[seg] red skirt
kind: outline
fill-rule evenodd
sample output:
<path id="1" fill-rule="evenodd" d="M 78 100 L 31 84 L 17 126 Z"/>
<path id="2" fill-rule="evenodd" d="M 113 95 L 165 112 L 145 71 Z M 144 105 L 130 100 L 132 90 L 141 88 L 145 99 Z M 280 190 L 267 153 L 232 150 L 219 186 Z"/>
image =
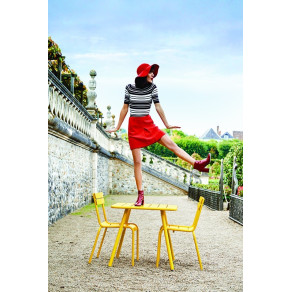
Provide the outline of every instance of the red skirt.
<path id="1" fill-rule="evenodd" d="M 133 117 L 133 116 L 129 118 L 128 129 L 128 138 L 131 150 L 137 148 L 142 148 L 150 145 L 160 140 L 163 135 L 165 135 L 165 132 L 161 131 L 154 123 L 150 115 L 146 115 L 148 116 L 138 117 Z"/>

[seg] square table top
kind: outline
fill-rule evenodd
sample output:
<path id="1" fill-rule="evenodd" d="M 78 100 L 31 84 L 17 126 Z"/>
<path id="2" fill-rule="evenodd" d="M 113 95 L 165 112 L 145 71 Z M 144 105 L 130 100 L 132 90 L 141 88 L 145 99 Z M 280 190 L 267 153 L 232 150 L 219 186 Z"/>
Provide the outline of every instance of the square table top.
<path id="1" fill-rule="evenodd" d="M 116 203 L 111 206 L 112 208 L 127 209 L 132 209 L 151 210 L 155 210 L 172 211 L 176 211 L 177 209 L 177 205 L 159 204 L 145 204 L 142 206 L 135 206 L 134 203 Z"/>

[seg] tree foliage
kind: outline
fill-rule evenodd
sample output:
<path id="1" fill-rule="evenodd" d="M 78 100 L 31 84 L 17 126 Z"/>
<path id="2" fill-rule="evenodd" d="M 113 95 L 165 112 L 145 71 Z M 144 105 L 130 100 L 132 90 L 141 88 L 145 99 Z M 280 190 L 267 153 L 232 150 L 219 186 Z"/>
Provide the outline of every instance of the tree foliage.
<path id="1" fill-rule="evenodd" d="M 48 51 L 49 69 L 53 74 L 59 78 L 60 74 L 59 69 L 59 62 L 62 62 L 61 73 L 61 81 L 66 88 L 70 91 L 71 89 L 71 74 L 76 75 L 74 79 L 74 96 L 83 106 L 87 106 L 87 93 L 88 89 L 80 79 L 80 78 L 75 72 L 65 61 L 60 48 L 59 48 L 58 44 L 53 41 L 51 37 L 48 37 Z"/>

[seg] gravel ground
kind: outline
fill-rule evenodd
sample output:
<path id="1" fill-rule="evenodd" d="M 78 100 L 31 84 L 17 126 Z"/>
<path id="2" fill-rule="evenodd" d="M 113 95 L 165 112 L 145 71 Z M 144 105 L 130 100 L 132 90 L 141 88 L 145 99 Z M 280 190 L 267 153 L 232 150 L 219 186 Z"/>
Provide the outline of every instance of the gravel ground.
<path id="1" fill-rule="evenodd" d="M 119 259 L 115 258 L 112 267 L 108 267 L 108 263 L 118 229 L 108 229 L 99 258 L 93 257 L 91 265 L 88 261 L 95 238 L 98 225 L 95 210 L 89 212 L 82 215 L 68 215 L 49 227 L 48 240 L 48 272 L 49 292 L 58 291 L 150 291 L 194 291 L 199 292 L 214 291 L 243 291 L 243 227 L 228 218 L 228 211 L 213 211 L 204 206 L 201 215 L 196 231 L 196 236 L 204 270 L 200 270 L 192 234 L 183 232 L 175 232 L 171 234 L 175 258 L 174 265 L 174 271 L 170 270 L 164 236 L 162 236 L 160 267 L 156 269 L 156 258 L 158 234 L 159 229 L 162 224 L 159 211 L 146 211 L 132 210 L 129 221 L 137 224 L 139 228 L 140 238 L 139 261 L 135 261 L 135 267 L 131 266 L 131 230 L 127 230 Z M 178 205 L 178 211 L 167 212 L 168 224 L 192 225 L 197 203 L 186 196 L 146 196 L 145 203 L 161 203 Z M 106 208 L 108 221 L 120 222 L 123 214 L 123 210 L 109 208 Z M 111 204 L 117 202 L 135 202 L 136 196 L 113 196 L 108 196 Z M 95 252 L 95 256 L 103 233 L 102 229 Z"/>

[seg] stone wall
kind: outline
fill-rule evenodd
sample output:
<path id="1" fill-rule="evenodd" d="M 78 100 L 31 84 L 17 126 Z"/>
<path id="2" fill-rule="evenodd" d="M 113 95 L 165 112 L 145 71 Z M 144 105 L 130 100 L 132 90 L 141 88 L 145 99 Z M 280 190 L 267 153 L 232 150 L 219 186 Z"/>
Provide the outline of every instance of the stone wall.
<path id="1" fill-rule="evenodd" d="M 96 166 L 92 165 L 93 161 L 97 165 L 96 178 L 96 188 L 101 191 L 106 195 L 108 194 L 108 171 L 109 159 L 97 153 L 94 153 L 88 149 L 75 144 L 68 140 L 49 134 L 48 137 L 48 222 L 50 224 L 79 208 L 92 202 L 93 182 L 93 170 L 96 169 Z M 93 159 L 95 155 L 97 159 Z"/>
<path id="2" fill-rule="evenodd" d="M 57 137 L 48 134 L 48 209 L 49 223 L 53 223 L 60 218 L 81 207 L 87 204 L 91 201 L 91 179 L 92 175 L 91 164 L 91 157 L 92 153 L 80 147 L 67 142 Z"/>
<path id="3" fill-rule="evenodd" d="M 137 190 L 135 181 L 133 165 L 129 164 L 117 159 L 110 159 L 110 172 L 109 174 L 111 182 L 110 185 L 110 193 L 119 194 L 137 194 Z M 164 194 L 171 195 L 186 195 L 188 191 L 185 191 L 180 188 L 178 188 L 171 184 L 157 177 L 143 171 L 142 175 L 143 177 L 143 186 L 145 194 L 160 195 Z"/>
<path id="4" fill-rule="evenodd" d="M 104 194 L 105 195 L 109 194 L 109 175 L 108 177 L 109 165 L 110 161 L 108 157 L 104 156 L 105 155 L 96 154 L 97 156 L 97 166 L 96 177 L 97 181 L 96 190 L 99 192 L 103 192 Z"/>

